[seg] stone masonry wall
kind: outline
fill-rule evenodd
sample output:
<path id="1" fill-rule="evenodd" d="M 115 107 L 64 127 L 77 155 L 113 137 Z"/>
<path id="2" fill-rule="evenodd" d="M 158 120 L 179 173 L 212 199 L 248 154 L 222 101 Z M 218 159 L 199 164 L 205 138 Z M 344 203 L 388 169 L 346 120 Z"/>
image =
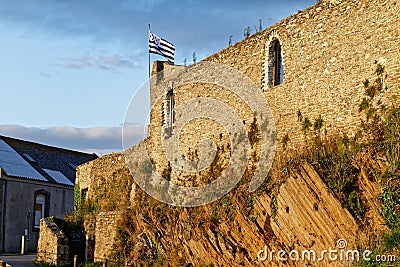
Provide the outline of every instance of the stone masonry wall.
<path id="1" fill-rule="evenodd" d="M 56 265 L 67 262 L 69 259 L 69 252 L 68 239 L 60 228 L 53 222 L 51 222 L 46 219 L 41 219 L 40 224 L 40 230 L 37 251 L 37 261 L 40 262 Z"/>
<path id="2" fill-rule="evenodd" d="M 285 19 L 269 28 L 215 54 L 204 60 L 219 62 L 238 69 L 251 78 L 264 94 L 273 112 L 278 132 L 278 140 L 287 133 L 292 141 L 301 140 L 302 136 L 300 124 L 297 117 L 298 109 L 305 116 L 313 120 L 320 115 L 326 122 L 327 130 L 338 129 L 344 132 L 351 134 L 360 121 L 358 107 L 363 95 L 362 81 L 373 76 L 376 61 L 382 62 L 387 70 L 389 91 L 386 96 L 399 95 L 400 25 L 400 4 L 394 0 L 361 1 L 349 0 L 324 1 Z M 265 81 L 268 65 L 268 43 L 275 36 L 281 41 L 284 67 L 284 79 L 282 84 L 269 89 Z"/>
<path id="3" fill-rule="evenodd" d="M 96 220 L 96 224 L 95 237 L 96 239 L 94 255 L 94 262 L 103 261 L 110 255 L 114 241 L 116 233 L 117 222 L 120 216 L 120 212 L 102 212 L 98 214 Z"/>
<path id="4" fill-rule="evenodd" d="M 324 122 L 323 132 L 330 134 L 343 133 L 353 135 L 363 117 L 357 109 L 364 95 L 363 81 L 368 78 L 373 78 L 377 61 L 384 66 L 388 75 L 387 84 L 389 89 L 385 94 L 383 100 L 386 104 L 393 104 L 393 96 L 400 95 L 399 85 L 400 81 L 400 50 L 399 46 L 400 34 L 400 7 L 395 0 L 362 1 L 342 0 L 324 1 L 285 19 L 260 33 L 256 34 L 205 59 L 205 61 L 218 62 L 237 69 L 249 77 L 263 93 L 272 111 L 277 131 L 277 149 L 281 150 L 283 137 L 287 134 L 290 140 L 288 146 L 292 148 L 305 141 L 297 113 L 301 112 L 303 118 L 308 117 L 312 122 L 321 115 Z M 206 97 L 224 102 L 242 118 L 248 133 L 253 119 L 253 114 L 239 96 L 215 85 L 197 83 L 174 87 L 174 98 L 176 107 L 191 99 Z M 179 146 L 184 157 L 194 159 L 198 158 L 198 144 L 201 139 L 210 138 L 219 146 L 227 146 L 226 133 L 217 124 L 205 119 L 195 119 L 180 133 Z M 151 93 L 152 112 L 147 143 L 149 153 L 159 173 L 163 173 L 168 167 L 168 162 L 161 143 L 166 117 L 165 101 L 167 96 L 160 98 L 155 96 L 153 87 Z M 284 71 L 283 83 L 272 87 L 268 85 L 269 52 L 270 42 L 277 39 L 281 45 Z M 183 66 L 172 67 L 165 63 L 156 62 L 153 66 L 153 73 L 164 70 L 157 78 L 156 82 L 179 71 Z M 175 183 L 181 184 L 180 180 L 191 186 L 200 186 L 199 177 L 186 177 L 172 165 L 171 176 Z M 221 155 L 219 165 L 223 170 L 229 160 L 229 154 Z M 209 172 L 202 176 L 207 177 Z"/>
<path id="5" fill-rule="evenodd" d="M 88 162 L 77 167 L 76 184 L 79 184 L 81 190 L 87 189 L 87 195 L 90 197 L 93 192 L 94 187 L 106 186 L 110 177 L 117 171 L 122 169 L 126 169 L 124 156 L 120 153 L 113 153 L 99 158 L 93 161 Z"/>
<path id="6" fill-rule="evenodd" d="M 92 178 L 91 171 L 93 167 L 94 164 L 93 161 L 90 161 L 86 163 L 78 166 L 77 168 L 76 175 L 76 184 L 78 184 L 80 188 L 80 190 L 86 190 L 90 191 L 91 189 Z"/>
<path id="7" fill-rule="evenodd" d="M 194 160 L 200 157 L 200 151 L 199 144 L 201 140 L 209 139 L 213 141 L 218 151 L 218 156 L 213 165 L 208 166 L 204 170 L 197 172 L 189 172 L 174 163 L 170 163 L 170 178 L 173 183 L 180 185 L 198 187 L 206 184 L 221 174 L 220 170 L 224 170 L 227 168 L 230 158 L 229 138 L 231 134 L 226 131 L 220 124 L 208 118 L 198 118 L 190 121 L 182 130 L 179 134 L 179 147 L 183 157 L 190 160 Z M 240 97 L 226 89 L 216 85 L 200 83 L 187 84 L 174 88 L 176 107 L 187 101 L 199 97 L 209 98 L 221 101 L 233 109 L 243 122 L 247 132 L 250 132 L 254 114 L 251 110 Z M 168 169 L 168 159 L 161 140 L 165 129 L 160 126 L 164 125 L 162 118 L 164 117 L 161 100 L 153 106 L 151 113 L 151 122 L 149 128 L 149 136 L 146 141 L 147 151 L 154 164 L 158 173 L 165 174 Z M 258 152 L 255 146 L 249 153 Z"/>

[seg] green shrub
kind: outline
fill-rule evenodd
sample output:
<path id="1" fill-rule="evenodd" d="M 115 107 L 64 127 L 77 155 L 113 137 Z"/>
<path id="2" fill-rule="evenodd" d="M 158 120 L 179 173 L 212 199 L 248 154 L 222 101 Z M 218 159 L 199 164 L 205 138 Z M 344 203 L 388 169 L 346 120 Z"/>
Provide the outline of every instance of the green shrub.
<path id="1" fill-rule="evenodd" d="M 360 222 L 364 218 L 365 212 L 365 207 L 357 191 L 355 190 L 348 195 L 347 206 L 348 209 L 355 219 Z"/>
<path id="2" fill-rule="evenodd" d="M 392 229 L 396 229 L 400 227 L 400 219 L 396 212 L 397 205 L 399 205 L 400 203 L 400 192 L 398 191 L 394 191 L 388 186 L 384 186 L 381 194 L 380 199 L 382 203 L 382 215 L 385 220 L 386 224 Z"/>

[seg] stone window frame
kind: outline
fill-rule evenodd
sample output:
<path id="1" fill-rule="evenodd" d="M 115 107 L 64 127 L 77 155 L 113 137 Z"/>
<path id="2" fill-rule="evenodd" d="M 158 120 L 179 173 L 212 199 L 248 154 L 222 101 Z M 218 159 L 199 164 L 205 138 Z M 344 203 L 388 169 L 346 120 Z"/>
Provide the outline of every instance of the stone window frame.
<path id="1" fill-rule="evenodd" d="M 269 34 L 269 36 L 265 46 L 265 56 L 264 63 L 263 78 L 262 82 L 264 91 L 273 87 L 278 86 L 284 82 L 285 71 L 284 73 L 285 57 L 284 46 L 282 40 L 280 36 L 277 32 L 274 31 Z M 271 50 L 272 46 L 277 42 L 278 42 L 280 46 L 280 61 L 279 68 L 282 73 L 280 73 L 281 79 L 279 83 L 274 83 L 273 74 L 276 67 L 274 61 L 273 54 Z"/>
<path id="2" fill-rule="evenodd" d="M 173 133 L 172 131 L 174 122 L 175 122 L 175 105 L 176 103 L 175 98 L 175 94 L 173 88 L 173 84 L 171 84 L 169 89 L 165 97 L 165 99 L 163 105 L 163 123 L 165 131 L 166 137 L 167 138 L 171 137 Z"/>

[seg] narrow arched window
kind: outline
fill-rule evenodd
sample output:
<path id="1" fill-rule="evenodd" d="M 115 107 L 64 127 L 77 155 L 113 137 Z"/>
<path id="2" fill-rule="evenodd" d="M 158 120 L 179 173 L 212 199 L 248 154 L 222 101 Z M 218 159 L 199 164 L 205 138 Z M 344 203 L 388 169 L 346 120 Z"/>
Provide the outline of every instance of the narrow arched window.
<path id="1" fill-rule="evenodd" d="M 165 129 L 166 137 L 171 137 L 172 133 L 173 125 L 175 121 L 175 97 L 174 92 L 172 86 L 169 91 L 167 93 L 166 98 L 164 102 L 163 123 Z"/>
<path id="2" fill-rule="evenodd" d="M 270 87 L 280 85 L 283 81 L 284 71 L 283 67 L 282 56 L 282 52 L 281 45 L 278 39 L 275 38 L 270 44 L 269 47 L 269 60 L 268 64 L 269 70 L 268 76 L 269 80 L 269 85 Z"/>

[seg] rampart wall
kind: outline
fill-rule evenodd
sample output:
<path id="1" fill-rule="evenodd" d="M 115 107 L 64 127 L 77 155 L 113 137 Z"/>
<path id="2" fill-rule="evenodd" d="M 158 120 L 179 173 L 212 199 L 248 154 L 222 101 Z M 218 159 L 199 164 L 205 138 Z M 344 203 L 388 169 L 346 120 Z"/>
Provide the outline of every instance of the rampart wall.
<path id="1" fill-rule="evenodd" d="M 297 113 L 300 109 L 303 116 L 315 120 L 320 114 L 326 123 L 328 132 L 334 129 L 351 134 L 360 122 L 358 107 L 364 93 L 362 82 L 367 78 L 373 77 L 377 62 L 382 63 L 387 72 L 388 96 L 399 95 L 400 72 L 399 68 L 400 56 L 400 4 L 394 0 L 363 1 L 341 0 L 332 0 L 322 2 L 287 18 L 260 33 L 256 34 L 205 59 L 211 61 L 222 63 L 236 68 L 251 78 L 264 94 L 273 112 L 278 132 L 278 140 L 287 133 L 292 141 L 302 140 L 301 125 L 298 121 Z M 274 87 L 268 87 L 268 49 L 270 41 L 276 38 L 281 42 L 284 71 L 283 83 Z"/>

